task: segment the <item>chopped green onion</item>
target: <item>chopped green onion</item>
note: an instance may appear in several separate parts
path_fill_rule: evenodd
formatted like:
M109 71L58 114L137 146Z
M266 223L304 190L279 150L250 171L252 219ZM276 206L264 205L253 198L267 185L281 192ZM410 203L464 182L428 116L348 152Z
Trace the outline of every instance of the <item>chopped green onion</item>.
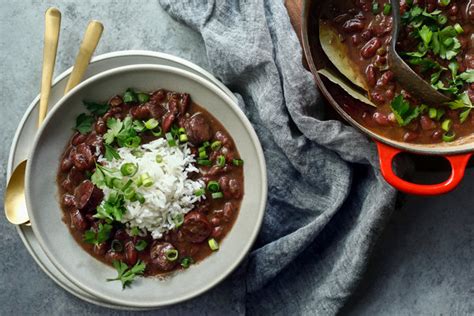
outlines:
M149 96L148 94L144 93L139 93L137 94L138 102L140 103L144 103L148 102L150 97Z
M442 6L448 6L450 4L450 0L439 0L439 4Z
M444 133L442 137L442 140L445 142L450 142L454 140L456 136L455 132L451 131Z
M214 199L218 199L223 198L223 193L221 192L215 192L211 194L212 198Z
M441 15L441 13L438 17L438 23L444 25L442 24L446 24L448 19L447 18L445 15Z
M130 188L133 182L130 178L126 183L126 184L122 186L121 190L124 191Z
M198 197L203 195L205 192L205 190L204 189L200 189L196 191L195 191L194 195Z
M220 148L222 144L220 141L215 141L211 144L210 148L211 146L211 149L215 151L216 150L220 149Z
M211 165L211 161L207 159L198 159L197 162L199 165L209 166Z
M209 181L207 185L207 189L211 192L218 192L220 188L219 183L216 181Z
M174 261L178 258L179 254L177 250L175 249L169 249L165 251L165 255L168 261Z
M143 186L148 187L152 186L154 182L153 181L149 174L147 172L142 174L141 174L140 178L143 185Z
M137 227L132 227L130 231L131 236L138 236L140 232L139 228Z
M175 225L176 228L180 227L184 222L184 215L182 214L177 214L173 219L173 221Z
M113 178L112 181L112 186L117 189L121 190L124 184L123 184L122 180L117 178Z
M110 247L112 251L117 252L122 252L123 250L123 246L121 242L119 240L115 239L111 242L111 247Z
M373 14L377 14L379 9L379 3L375 1L372 4L372 12Z
M392 8L390 4L384 4L383 13L383 14L387 16L390 15L391 11Z
M186 132L185 128L183 127L182 127L178 129L178 133L181 134L185 134Z
M135 195L136 194L134 189L131 187L128 188L123 191L124 197L125 199L130 200L130 201L134 199Z
M208 240L208 244L209 246L212 251L217 251L219 249L219 245L217 241L213 238L212 238Z
M122 175L125 176L129 176L131 177L135 175L138 170L138 164L130 163L126 163L122 165L120 169Z
M188 141L188 138L186 134L182 134L178 136L180 137L179 138L180 142L181 142L183 143Z
M157 163L161 163L163 161L163 157L160 155L156 155L156 158L155 159Z
M153 118L151 119L150 119L144 123L145 127L150 130L151 130L155 129L158 125L159 124L157 120Z
M144 154L143 151L142 151L138 149L135 149L131 151L132 155L138 158L143 157Z
M232 161L235 166L243 166L244 162L242 159L233 159Z
M210 146L210 145L209 141L205 141L202 145L203 148L206 148Z
M190 257L184 257L181 261L180 263L183 268L186 269L193 263L193 259Z
M200 147L198 149L199 152L206 152L206 147L204 146Z
M200 151L199 154L199 158L202 159L206 159L208 156L206 152L204 151Z
M156 137L160 137L162 135L162 131L160 127L156 127L158 128L154 128L156 129L154 130L149 131Z
M124 145L129 148L135 148L139 146L141 142L141 138L138 136L133 136L135 137L131 137L127 138L124 142Z
M128 103L135 102L137 101L137 97L135 93L131 88L127 89L122 98L124 103Z
M459 34L462 34L464 31L462 27L459 23L456 23L454 26L455 31Z
M225 157L223 155L219 155L216 160L218 166L220 167L224 167L226 160L225 162Z
M169 146L174 147L172 146L176 146L176 144L175 139L174 139L172 134L169 132L165 134L165 136Z
M444 116L445 112L446 111L442 108L438 108L437 111L436 120L438 120L438 121Z
M143 204L145 201L145 199L143 195L137 192L136 192L134 197L141 203L139 204Z
M434 119L437 117L437 109L435 108L429 108L428 113L429 118Z
M451 128L453 124L452 120L451 119L447 119L445 120L441 123L441 127L444 131L448 132Z
M139 240L135 245L135 249L138 251L143 251L147 246L147 242L144 240Z

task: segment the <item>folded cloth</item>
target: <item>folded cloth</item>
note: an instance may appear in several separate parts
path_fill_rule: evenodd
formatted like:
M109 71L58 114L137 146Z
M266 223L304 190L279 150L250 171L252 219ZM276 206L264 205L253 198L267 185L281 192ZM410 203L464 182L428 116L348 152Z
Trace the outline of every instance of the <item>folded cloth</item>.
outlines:
M173 18L186 24L202 35L212 72L237 95L240 106L252 123L262 143L267 164L269 193L265 217L258 239L245 263L230 277L211 292L177 308L180 312L193 311L199 314L254 314L258 315L335 314L342 307L354 290L365 269L371 249L393 208L396 192L382 178L377 166L377 155L373 143L360 133L339 121L325 119L325 101L316 88L311 74L301 64L302 51L282 0L260 0L248 1L226 0L190 1L159 0L161 5Z

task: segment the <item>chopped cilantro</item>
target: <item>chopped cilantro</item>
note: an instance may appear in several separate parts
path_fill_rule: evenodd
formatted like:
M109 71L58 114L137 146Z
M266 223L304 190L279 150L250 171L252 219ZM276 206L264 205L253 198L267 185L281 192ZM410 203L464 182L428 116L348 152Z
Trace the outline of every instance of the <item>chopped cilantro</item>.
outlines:
M143 261L139 260L137 262L134 266L130 268L127 264L122 261L114 260L112 264L117 271L118 275L116 278L111 279L107 279L107 281L121 281L123 290L127 286L129 286L137 276L143 275L146 268L146 264Z
M97 245L106 241L109 239L112 228L112 225L108 224L104 224L100 223L96 231L93 227L84 233L83 240L87 243Z
M81 133L82 134L86 134L92 131L92 125L94 121L94 118L90 115L88 115L84 113L81 113L76 119L76 125L75 129Z
M393 99L390 106L394 114L396 119L400 126L405 126L409 124L412 120L416 118L420 115L420 111L419 107L411 107L408 101L405 100L402 95L399 95Z

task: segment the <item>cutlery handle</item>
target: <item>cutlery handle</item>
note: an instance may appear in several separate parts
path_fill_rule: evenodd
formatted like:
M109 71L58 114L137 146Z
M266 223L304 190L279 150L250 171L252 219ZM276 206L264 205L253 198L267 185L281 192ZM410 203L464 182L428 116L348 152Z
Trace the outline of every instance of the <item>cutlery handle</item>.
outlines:
M100 39L103 31L103 26L100 22L96 21L91 21L88 26L85 33L75 62L74 67L67 83L64 93L66 94L73 88L80 83L85 72L87 68Z
M45 14L45 22L44 41L43 58L42 75L40 97L40 103L38 121L38 127L40 126L46 116L51 88L58 44L59 38L61 19L61 14L59 10L55 8L49 8Z

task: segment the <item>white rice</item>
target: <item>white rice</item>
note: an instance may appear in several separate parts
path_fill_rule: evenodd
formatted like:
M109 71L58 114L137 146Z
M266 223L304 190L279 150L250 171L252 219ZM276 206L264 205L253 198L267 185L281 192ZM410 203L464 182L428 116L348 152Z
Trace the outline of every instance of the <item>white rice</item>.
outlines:
M197 190L204 188L204 184L202 180L194 181L188 178L189 173L199 171L194 165L195 160L186 144L170 147L165 139L160 138L137 148L143 152L143 157L137 157L132 154L132 149L123 147L116 150L122 158L108 161L101 156L98 160L106 167L119 169L125 163L131 163L138 164L138 170L134 178L148 172L154 184L148 187L141 186L135 190L146 198L144 203L125 201L126 211L121 221L130 228L135 227L150 232L154 239L162 238L163 233L174 228L173 218L182 214L183 216L193 208L193 204L204 198L204 195L198 197L194 195ZM111 191L108 187L103 189L106 200ZM156 163L157 154L162 157L162 162Z

